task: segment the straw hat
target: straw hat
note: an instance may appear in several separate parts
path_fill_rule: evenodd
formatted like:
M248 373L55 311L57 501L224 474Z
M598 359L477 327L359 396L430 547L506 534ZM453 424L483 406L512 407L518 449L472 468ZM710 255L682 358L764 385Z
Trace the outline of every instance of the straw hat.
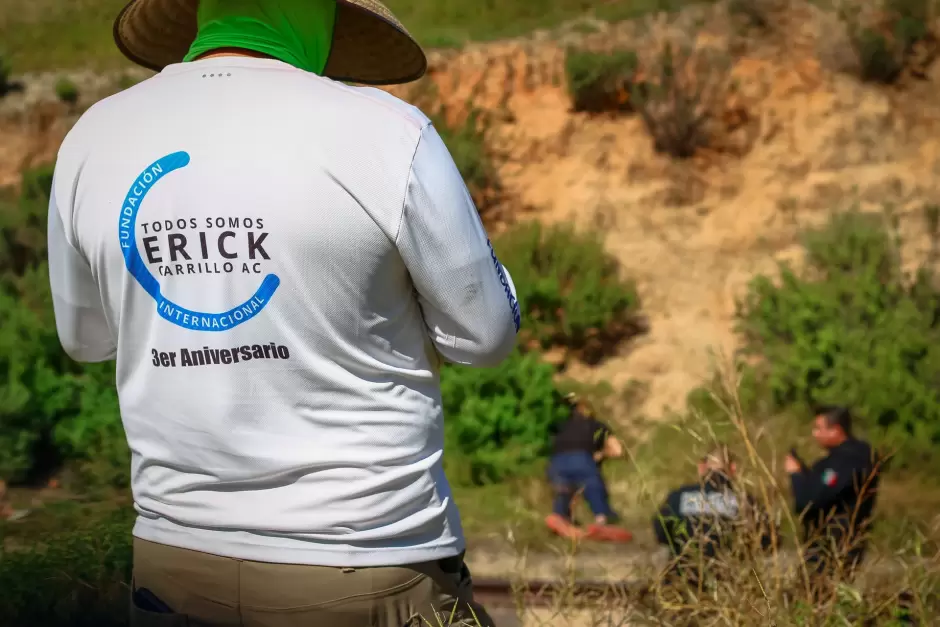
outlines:
M423 76L427 68L427 59L419 45L389 10L377 0L337 0L333 42L324 75L335 80L377 85L411 82ZM182 61L196 36L198 0L130 0L114 22L114 38L121 52L132 61L146 68L159 71L168 65Z

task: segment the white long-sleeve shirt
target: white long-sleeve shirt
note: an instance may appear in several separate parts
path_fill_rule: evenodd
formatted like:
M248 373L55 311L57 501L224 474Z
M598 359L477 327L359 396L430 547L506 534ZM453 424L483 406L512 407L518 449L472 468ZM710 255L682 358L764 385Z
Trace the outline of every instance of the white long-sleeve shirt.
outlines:
M147 540L241 559L351 567L406 564L454 555L465 548L460 520L442 469L443 423L438 372L442 360L473 366L494 366L513 350L520 312L510 277L497 260L466 187L433 125L416 109L377 89L349 87L267 59L223 57L170 66L157 76L93 106L69 133L58 154L49 217L49 263L58 331L64 349L79 362L116 359L118 398L132 456L132 486L138 517L134 535Z

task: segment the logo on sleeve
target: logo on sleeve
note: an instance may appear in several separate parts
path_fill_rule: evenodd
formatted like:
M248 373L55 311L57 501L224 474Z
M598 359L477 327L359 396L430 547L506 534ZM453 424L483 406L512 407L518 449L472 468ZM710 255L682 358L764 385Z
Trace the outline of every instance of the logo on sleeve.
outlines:
M836 485L838 478L837 473L831 469L827 469L822 476L822 482L828 487L833 487Z
M487 244L490 250L491 259L494 264L497 273L510 307L510 311L516 332L519 331L521 324L521 315L518 301L514 296L507 277L502 265L499 261L491 243L488 239Z
M259 233L261 219L206 218L202 231L196 218L147 222L142 223L144 248L149 263L157 266L160 277L200 274L228 274L240 271L244 274L261 274L262 262L269 259L264 247L265 233ZM190 164L190 155L185 152L176 152L163 157L146 168L132 184L122 204L118 225L118 235L127 270L153 299L160 316L171 323L190 330L219 332L231 329L253 318L263 310L280 284L279 276L268 273L261 281L254 293L245 301L220 312L205 312L185 307L168 299L163 293L159 282L138 250L137 239L138 214L149 191L165 176ZM243 230L244 250L240 251L237 229ZM187 235L185 229L193 230Z

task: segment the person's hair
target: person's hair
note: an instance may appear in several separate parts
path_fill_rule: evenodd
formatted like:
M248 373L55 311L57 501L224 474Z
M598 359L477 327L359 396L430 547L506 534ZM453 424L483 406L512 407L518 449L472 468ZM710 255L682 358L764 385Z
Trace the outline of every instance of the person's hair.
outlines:
M815 415L824 417L827 425L830 427L837 426L841 428L847 437L852 435L852 418L850 410L844 406L826 405L816 407Z
M570 408L572 417L593 418L594 414L593 408L589 402L578 394L573 392L565 394L565 398Z

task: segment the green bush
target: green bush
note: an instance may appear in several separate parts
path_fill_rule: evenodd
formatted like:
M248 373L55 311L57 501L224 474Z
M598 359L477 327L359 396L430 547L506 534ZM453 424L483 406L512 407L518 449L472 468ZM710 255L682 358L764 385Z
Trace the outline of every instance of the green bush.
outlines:
M658 52L645 80L635 83L631 89L631 98L653 140L654 150L678 158L693 157L699 149L706 147L713 142L713 121L724 106L731 80L731 62L726 54L708 48L698 49L690 46L674 47L667 42Z
M43 212L47 209L46 204L51 194L52 185L54 173L54 164L46 164L25 171L22 175L21 186L21 198L30 203L38 203L38 210ZM36 207L29 207L30 213L35 213Z
M563 399L554 382L555 367L542 362L536 354L524 355L517 351L497 368L480 369L446 366L441 372L441 388L445 421L445 457L449 479L455 483L477 485L496 482L526 473L550 451L552 429L568 415Z
M21 199L0 209L0 478L16 481L37 469L39 447L50 445L59 459L71 461L97 479L114 484L126 481L128 457L121 427L113 378L113 364L83 366L69 359L62 350L56 333L46 261L46 227L48 198L52 169L46 167L24 173Z
M778 283L764 276L755 278L739 310L739 326L750 353L762 356L769 392L776 408L824 403L848 404L855 409L870 434L899 450L899 461L908 463L931 458L940 442L940 294L936 276L925 266L912 278L902 272L896 226L883 216L853 212L834 215L825 227L805 233L807 267L801 274L784 265Z
M133 509L128 507L106 515L80 520L71 511L60 517L60 527L43 535L41 544L9 550L0 549L0 614L3 625L10 627L116 627L127 625L129 591L127 585L130 580L132 557L131 525L134 515Z
M598 53L568 49L565 58L565 67L568 91L572 101L573 109L578 112L596 112L629 110L631 106L629 95L632 82L638 69L638 58L634 51L619 51L612 53Z
M889 84L899 79L911 60L917 44L931 36L929 25L933 11L934 0L884 0L881 24L866 24L860 18L857 9L842 10L842 16L847 25L850 40L857 56L861 78L866 81Z
M63 77L58 80L55 87L56 94L60 101L72 105L77 104L80 96L78 87L71 79Z
M595 232L578 233L570 224L546 227L537 222L529 222L514 227L494 240L494 247L513 279L522 310L521 344L535 343L542 348L565 346L580 354L587 362L594 363L612 352L620 342L642 331L642 323L638 315L639 299L633 284L621 276L619 263L605 252L601 235Z

